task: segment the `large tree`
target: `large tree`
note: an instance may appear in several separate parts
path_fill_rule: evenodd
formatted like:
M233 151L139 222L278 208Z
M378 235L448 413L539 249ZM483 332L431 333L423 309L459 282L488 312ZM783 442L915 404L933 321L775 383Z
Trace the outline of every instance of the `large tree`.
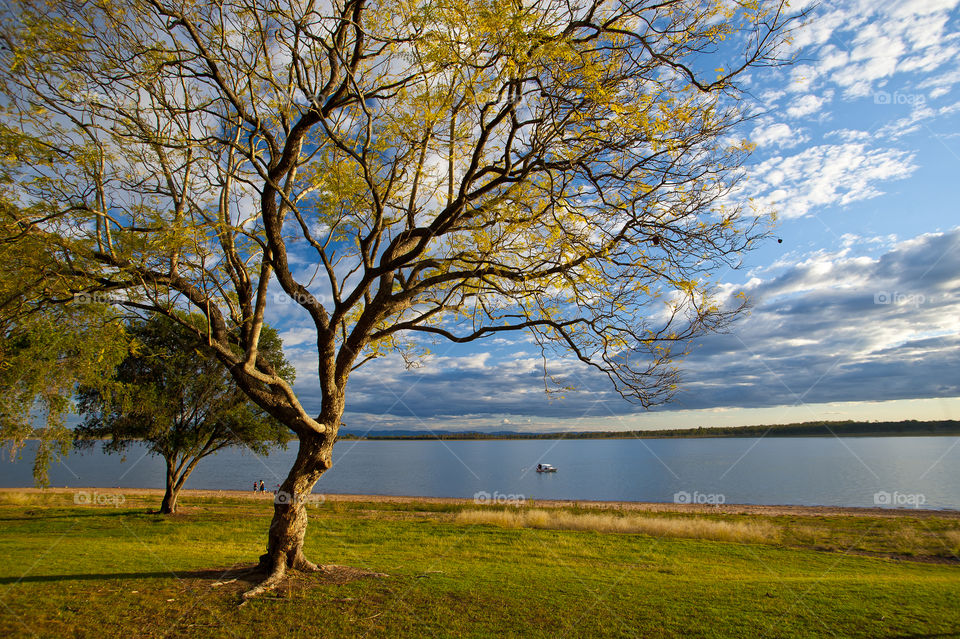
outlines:
M186 480L202 459L227 447L243 446L258 454L268 454L273 446L286 444L290 437L289 430L254 404L233 383L227 371L206 347L198 347L195 335L165 316L152 316L145 320L132 322L127 331L132 340L130 352L117 366L109 385L81 386L78 391L79 412L85 416L84 422L74 429L76 446L85 448L102 441L106 452L121 452L134 443L143 443L150 453L161 456L165 462L165 493L159 511L165 514L176 513L179 494ZM264 325L260 340L260 351L284 380L293 382L294 370L284 357L280 338L273 328Z
M762 232L760 213L730 197L749 146L735 129L748 116L737 81L753 67L775 63L790 22L783 2L752 0L467 0L189 1L183 0L111 0L48 2L21 0L2 11L0 82L6 126L39 138L53 161L24 171L17 187L21 202L56 202L58 217L29 221L31 233L56 246L63 272L89 275L86 291L123 290L121 304L169 315L189 306L206 317L202 325L179 320L212 350L251 399L298 435L298 455L281 489L293 499L277 501L262 565L270 575L250 596L276 585L288 569L317 570L302 552L307 520L303 499L330 464L351 371L388 351L414 348L420 336L466 342L509 331L528 330L545 349L557 349L605 374L621 393L647 407L670 396L678 378L672 363L690 339L725 325L743 306L721 304L711 296L709 275L738 259ZM276 305L297 304L315 328L320 406L311 413L260 350L263 322Z

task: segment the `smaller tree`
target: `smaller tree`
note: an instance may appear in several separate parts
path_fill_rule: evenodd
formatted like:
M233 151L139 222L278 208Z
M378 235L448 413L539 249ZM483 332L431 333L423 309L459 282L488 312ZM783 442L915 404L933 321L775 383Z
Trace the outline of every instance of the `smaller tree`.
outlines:
M92 446L96 441L106 439L102 448L107 452L120 452L135 442L144 442L151 453L162 456L166 464L165 494L159 512L167 514L176 513L179 491L201 459L229 446L242 445L259 454L267 454L273 445L284 445L292 437L289 430L250 401L236 386L208 348L197 342L196 333L165 317L157 315L131 324L128 330L133 342L130 352L116 368L113 386L99 387L83 386L78 391L78 410L86 419L75 431L75 444L79 447ZM286 381L293 382L294 368L284 359L281 340L274 329L264 326L261 342L261 353ZM193 316L186 322L195 325L203 320Z

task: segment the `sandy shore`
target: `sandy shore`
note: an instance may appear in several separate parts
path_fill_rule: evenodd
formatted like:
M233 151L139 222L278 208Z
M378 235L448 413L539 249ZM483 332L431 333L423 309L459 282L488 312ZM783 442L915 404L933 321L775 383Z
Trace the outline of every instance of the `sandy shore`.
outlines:
M834 516L875 517L934 517L960 519L960 511L948 510L859 508L852 507L727 504L719 505L658 503L644 502L568 500L535 500L527 504L542 507L574 507L651 512L705 513L718 514L754 514L774 516L807 516L811 517ZM476 505L473 499L381 495L323 494L324 500L334 502L361 502L460 505ZM75 488L0 488L0 492L73 494L80 491L150 496L162 498L163 489L131 488ZM273 497L272 493L256 493L252 491L206 490L183 489L180 497L222 497L226 498L271 501Z

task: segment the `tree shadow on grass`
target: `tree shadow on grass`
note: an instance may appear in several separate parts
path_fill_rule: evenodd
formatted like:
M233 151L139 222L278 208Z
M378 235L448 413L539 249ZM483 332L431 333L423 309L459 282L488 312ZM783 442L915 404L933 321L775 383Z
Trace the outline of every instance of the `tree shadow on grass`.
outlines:
M252 584L264 579L266 575L257 564L239 564L231 567L178 571L161 571L65 574L61 575L28 575L21 577L0 577L0 585L23 583L36 583L82 581L134 580L149 579L172 579L198 585L208 581L210 587L217 587L229 584ZM294 582L309 582L314 585L340 585L359 579L373 577L386 577L386 575L364 569L347 566L333 565L324 565L322 572L305 574L294 572L289 574Z
M164 579L193 580L208 580L219 582L246 578L250 580L261 578L263 574L255 564L234 567L179 571L127 572L103 573L85 573L54 575L28 575L21 577L0 577L0 584L76 581L135 580L160 578Z
M73 511L61 513L41 513L31 514L24 516L12 516L0 517L0 522L31 521L35 522L56 519L65 519L99 517L116 517L136 515L161 515L156 508L126 508L122 509L100 509L81 512ZM170 515L164 515L164 517L170 517Z

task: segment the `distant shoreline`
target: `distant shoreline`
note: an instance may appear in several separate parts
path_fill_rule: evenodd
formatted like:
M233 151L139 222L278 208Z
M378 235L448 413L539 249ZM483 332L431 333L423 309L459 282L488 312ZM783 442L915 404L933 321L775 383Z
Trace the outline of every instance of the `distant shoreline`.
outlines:
M754 439L765 435L691 435L687 436L625 435L608 435L592 437L587 433L551 433L547 435L487 436L481 433L477 436L460 436L453 434L394 436L342 436L338 438L344 441L427 441L439 439L446 441L515 441L577 439L602 440L667 439ZM821 438L842 437L846 438L871 437L919 437L960 436L960 431L955 432L875 433L850 434L846 433L828 434L768 434L764 437L779 438Z
M537 499L528 501L529 506L552 508L589 508L601 510L615 510L649 512L671 512L693 514L741 514L748 515L820 517L825 516L881 517L940 517L960 520L960 510L935 510L931 509L823 506L735 504L710 505L706 504L682 504L659 502ZM337 494L315 493L323 498L321 502L358 502L481 506L494 504L477 503L474 499L462 498L353 494ZM164 490L157 488L63 487L54 487L43 489L31 487L0 487L0 493L57 494L74 494L78 492L92 492L163 497ZM181 500L188 497L257 500L268 502L274 500L271 492L261 493L243 490L183 489L180 494Z
M928 421L904 420L887 422L821 421L776 425L621 431L582 431L570 432L556 431L536 433L509 431L486 432L434 431L371 431L364 433L347 430L339 434L339 439L376 441L383 440L519 440L588 439L695 439L718 438L795 437L902 437L925 436L960 436L960 421L954 420Z

